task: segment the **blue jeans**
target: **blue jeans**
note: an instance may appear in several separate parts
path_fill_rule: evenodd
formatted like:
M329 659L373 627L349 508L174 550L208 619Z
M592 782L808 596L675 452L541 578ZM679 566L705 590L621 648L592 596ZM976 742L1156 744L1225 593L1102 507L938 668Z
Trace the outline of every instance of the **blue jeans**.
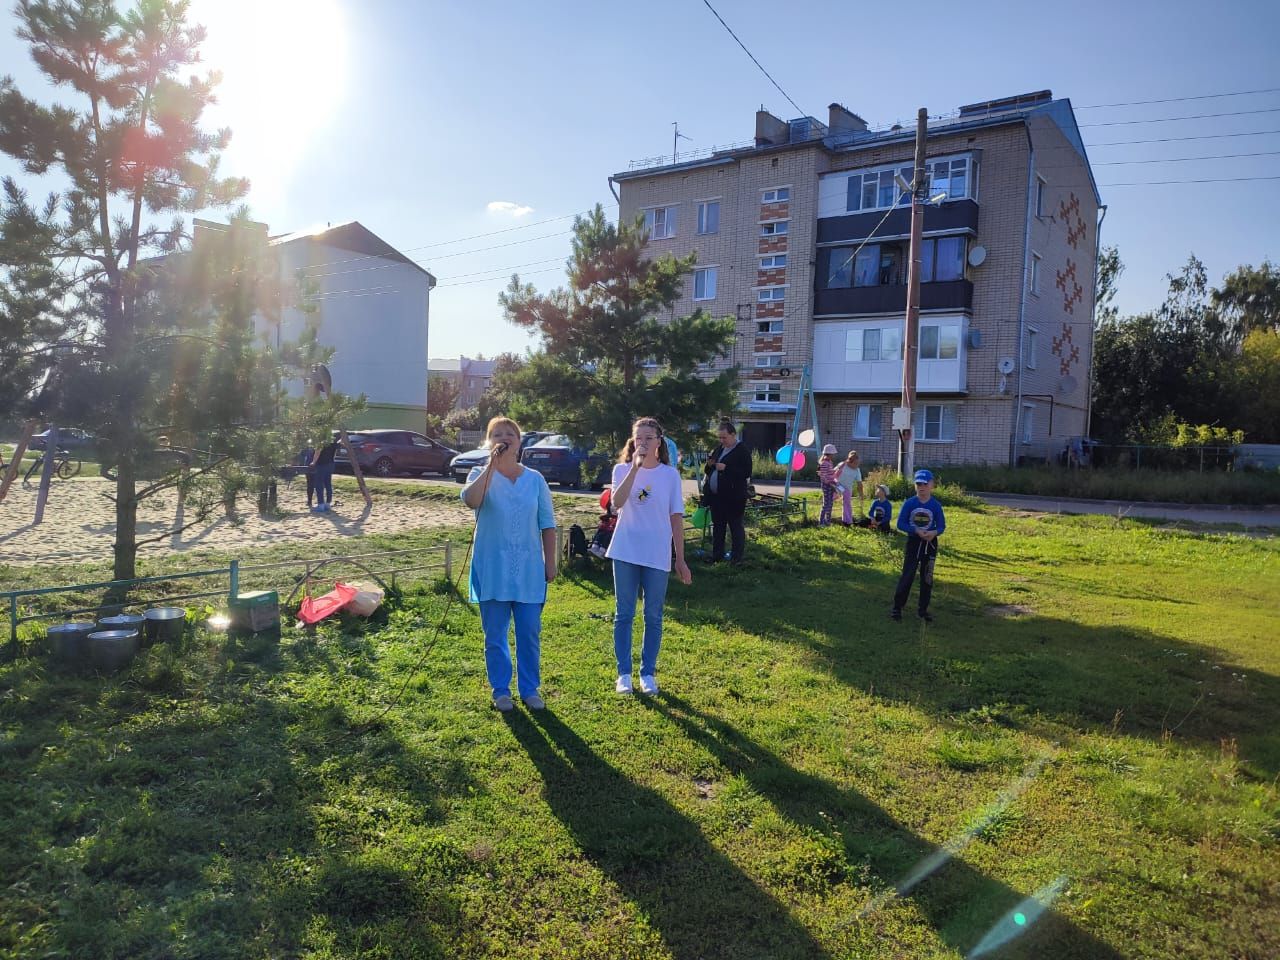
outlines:
M499 600L482 600L478 603L485 640L485 657L488 680L495 697L512 695L510 687L513 671L512 660L508 639L508 628L514 617L518 689L522 699L537 694L540 684L540 635L542 604Z
M632 631L638 594L643 593L643 637L641 653L641 676L656 675L656 663L661 643L663 610L669 575L668 571L617 560L612 562L616 602L614 626L615 655L619 675L632 674Z
M314 467L314 484L318 503L332 503L333 497L333 480L334 468L333 463L319 464Z

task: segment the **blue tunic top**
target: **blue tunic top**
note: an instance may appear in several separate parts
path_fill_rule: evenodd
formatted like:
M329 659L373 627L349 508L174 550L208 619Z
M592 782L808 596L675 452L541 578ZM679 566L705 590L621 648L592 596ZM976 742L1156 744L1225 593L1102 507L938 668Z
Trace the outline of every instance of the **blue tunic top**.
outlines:
M473 546L469 582L471 602L499 600L541 604L546 600L546 580L541 531L556 527L550 491L544 477L536 471L523 467L520 475L513 481L494 471L484 500L476 513L477 523ZM469 473L468 486L481 475L484 467L476 467Z

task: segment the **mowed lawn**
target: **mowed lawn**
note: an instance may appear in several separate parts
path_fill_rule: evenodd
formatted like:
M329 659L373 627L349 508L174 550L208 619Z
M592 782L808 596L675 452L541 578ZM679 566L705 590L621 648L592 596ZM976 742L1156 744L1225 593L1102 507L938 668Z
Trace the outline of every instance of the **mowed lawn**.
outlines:
M1280 956L1280 567L1276 540L1176 533L1107 518L1024 517L952 506L937 572L933 624L887 621L900 544L857 530L806 528L752 542L747 570L695 566L693 587L671 586L660 677L664 693L651 699L613 694L611 586L603 567L562 577L552 588L543 626L544 713L502 716L489 708L477 615L441 583L412 594L377 622L250 639L198 632L179 646L148 650L129 672L105 679L73 677L26 657L0 668L0 956L109 958L427 957L932 958L1269 958Z

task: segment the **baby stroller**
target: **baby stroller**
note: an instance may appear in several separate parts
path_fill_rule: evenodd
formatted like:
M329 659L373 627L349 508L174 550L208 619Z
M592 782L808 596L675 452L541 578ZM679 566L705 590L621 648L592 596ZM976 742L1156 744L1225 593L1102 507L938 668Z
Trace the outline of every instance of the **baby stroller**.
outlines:
M588 549L591 554L601 559L605 559L607 549L611 542L618 518L612 508L611 499L611 490L606 488L599 499L603 511Z

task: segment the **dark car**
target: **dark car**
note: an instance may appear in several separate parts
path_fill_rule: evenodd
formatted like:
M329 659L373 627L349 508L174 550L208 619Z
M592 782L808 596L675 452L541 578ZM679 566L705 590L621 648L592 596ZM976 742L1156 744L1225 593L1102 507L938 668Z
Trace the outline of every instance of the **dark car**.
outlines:
M450 470L455 481L459 483L465 483L472 469L478 466L483 466L488 463L490 452L487 446L482 447L459 454L453 461ZM526 431L522 434L521 447L522 451L530 445L553 434L547 431Z
M416 475L430 473L448 476L450 463L457 455L458 451L423 435L412 431L389 429L364 429L347 435L362 471L384 477L399 474ZM350 467L343 449L340 446L335 458L335 468Z
M59 428L58 447L63 450L71 452L88 451L96 445L96 438L82 430L74 428ZM33 435L29 443L29 448L33 450L45 450L51 430L46 429L40 433Z
M524 465L541 473L549 483L556 482L569 487L579 487L586 477L592 489L600 489L610 480L613 458L599 451L595 451L563 434L558 434L545 437L525 449L520 458Z

